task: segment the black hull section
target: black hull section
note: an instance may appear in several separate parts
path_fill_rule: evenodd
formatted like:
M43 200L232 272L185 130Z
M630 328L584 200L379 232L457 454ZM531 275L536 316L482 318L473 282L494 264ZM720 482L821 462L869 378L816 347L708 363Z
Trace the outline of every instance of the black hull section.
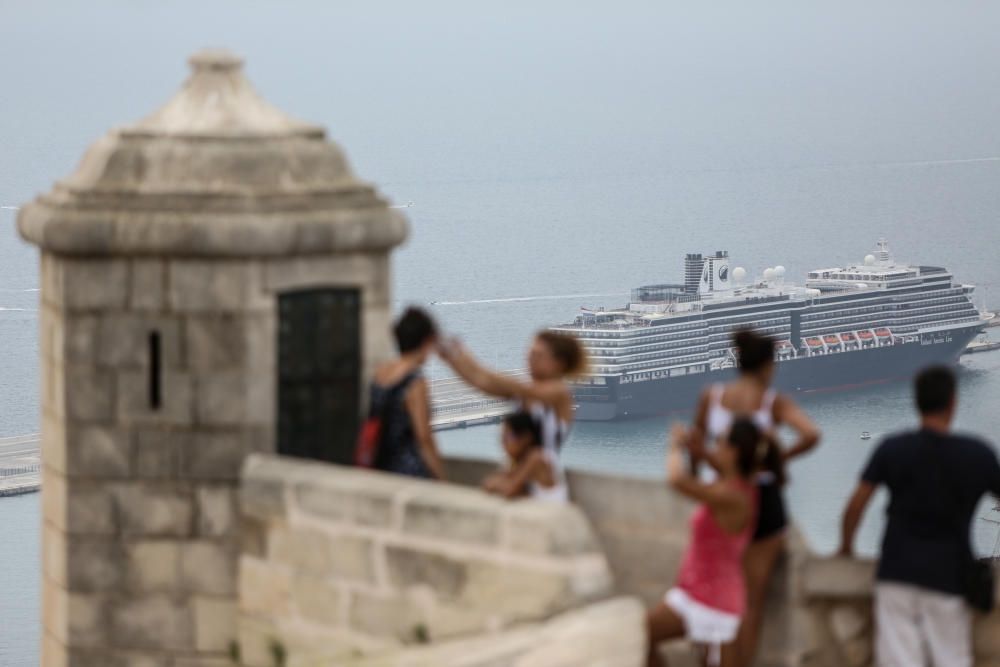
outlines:
M779 362L776 367L775 384L780 391L791 393L841 389L911 377L920 369L934 363L954 364L979 329L968 329L950 332L945 339L938 342L900 344L861 350L800 358ZM735 377L735 369L729 369L622 384L614 380L605 387L587 387L586 392L577 392L576 419L583 421L603 421L626 418L647 417L685 410L691 412L702 389L709 384L727 381Z

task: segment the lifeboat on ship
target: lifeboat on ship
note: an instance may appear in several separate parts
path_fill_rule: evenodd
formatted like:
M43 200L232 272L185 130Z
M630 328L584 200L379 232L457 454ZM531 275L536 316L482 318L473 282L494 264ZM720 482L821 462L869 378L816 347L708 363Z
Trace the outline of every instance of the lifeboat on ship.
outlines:
M873 340L874 336L872 332L868 330L865 330L858 333L859 338L863 341L868 341Z
M855 342L857 337L852 333L849 332L845 333L840 333L840 337L843 342L848 343Z
M875 330L875 333L878 337L883 338L890 337L891 333L889 329L885 328L879 328Z
M840 345L840 339L835 335L826 335L822 338L827 345Z
M817 337L810 337L806 338L806 342L809 347L816 348L820 348L823 344L821 340Z

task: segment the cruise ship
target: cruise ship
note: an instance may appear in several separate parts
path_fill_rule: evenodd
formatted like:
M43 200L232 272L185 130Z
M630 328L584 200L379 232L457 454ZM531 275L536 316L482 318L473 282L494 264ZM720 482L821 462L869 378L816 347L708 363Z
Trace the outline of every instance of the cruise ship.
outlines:
M630 303L620 309L582 309L573 323L550 328L579 337L590 356L590 373L574 385L577 419L594 421L646 416L693 408L700 390L710 383L726 381L734 376L737 362L731 334L740 328L751 328L777 340L775 384L781 391L796 392L849 387L909 377L918 369L932 363L953 363L986 324L972 300L974 286L956 283L951 272L941 267L896 263L884 239L859 264L809 271L804 286L786 283L784 266L769 268L750 281L743 267L731 267L728 252L722 251L709 255L687 254L684 263L684 283L643 286L632 291Z

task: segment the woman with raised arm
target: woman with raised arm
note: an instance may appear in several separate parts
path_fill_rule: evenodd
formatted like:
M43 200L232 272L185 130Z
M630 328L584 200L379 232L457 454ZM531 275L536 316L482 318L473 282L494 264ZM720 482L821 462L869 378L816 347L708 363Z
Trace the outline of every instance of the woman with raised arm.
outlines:
M529 380L525 381L483 367L456 339L439 345L439 354L466 382L483 392L498 397L518 400L539 424L542 445L545 451L558 454L568 434L573 418L573 398L566 379L583 374L586 369L586 354L575 337L548 331L541 331L535 336L528 355Z
M797 439L793 446L781 452L781 460L786 463L809 451L819 442L820 434L814 422L789 396L776 392L771 386L775 369L773 340L748 330L735 333L734 339L739 361L739 376L729 383L712 385L703 392L697 408L692 436L689 441L692 463L695 468L701 459L716 467L713 444L726 434L736 415L750 418L761 430L773 434L779 426L786 425L796 432ZM745 563L748 597L746 615L738 639L740 665L747 666L753 663L759 638L767 589L779 557L784 550L787 517L782 488L782 478L767 471L756 476L760 504L752 541L747 550Z
M781 478L780 454L772 439L748 418L734 420L714 453L714 461L718 474L713 481L703 481L685 467L683 449L689 436L683 426L675 425L671 434L667 464L668 483L677 492L700 503L690 519L691 536L678 573L675 585L647 615L648 667L659 667L665 664L658 649L660 643L673 638L686 637L704 650L705 664L723 667L736 667L740 661L735 641L746 606L746 591L743 558L755 526L757 495L754 476L764 468Z

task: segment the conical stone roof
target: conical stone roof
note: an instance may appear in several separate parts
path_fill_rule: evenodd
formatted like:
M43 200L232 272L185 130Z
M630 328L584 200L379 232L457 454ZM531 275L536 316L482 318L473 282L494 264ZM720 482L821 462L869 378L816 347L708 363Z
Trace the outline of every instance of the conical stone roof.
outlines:
M263 256L388 249L406 237L406 219L352 172L339 146L326 139L324 129L293 119L260 97L243 75L241 59L225 51L203 51L190 58L192 73L179 92L161 108L136 124L111 131L88 149L75 172L21 210L17 221L23 238L51 252L80 255L120 255Z

